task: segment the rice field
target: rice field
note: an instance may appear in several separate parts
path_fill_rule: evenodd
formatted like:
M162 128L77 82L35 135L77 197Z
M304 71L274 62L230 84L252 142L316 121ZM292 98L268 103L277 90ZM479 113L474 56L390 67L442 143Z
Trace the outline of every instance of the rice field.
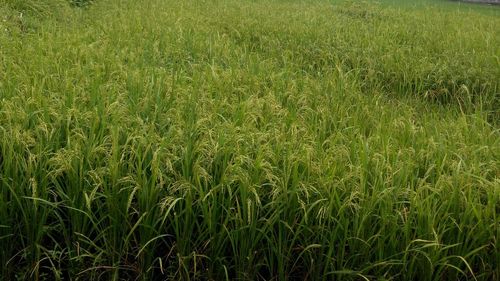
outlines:
M92 0L0 0L0 280L413 280L500 280L500 7L434 0L409 1L245 0Z

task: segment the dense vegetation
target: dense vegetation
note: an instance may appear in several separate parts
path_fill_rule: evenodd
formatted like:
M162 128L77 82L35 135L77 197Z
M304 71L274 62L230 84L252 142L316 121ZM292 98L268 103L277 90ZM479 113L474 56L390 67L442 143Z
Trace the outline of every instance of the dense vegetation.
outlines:
M416 5L414 1L377 4L365 2L230 0L209 1L125 0L71 1L45 0L0 0L0 275L2 280L461 280L498 280L500 276L500 133L499 128L500 12L497 8L427 1Z

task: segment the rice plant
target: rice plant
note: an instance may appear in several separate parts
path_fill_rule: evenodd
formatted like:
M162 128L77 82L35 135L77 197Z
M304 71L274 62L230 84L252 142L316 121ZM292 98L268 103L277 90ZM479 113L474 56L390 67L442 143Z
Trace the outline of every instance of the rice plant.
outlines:
M380 3L351 1L301 0L242 1L96 0L80 7L81 1L35 0L0 0L0 280L496 280L500 278L500 130L500 60L499 8L439 1L384 1Z

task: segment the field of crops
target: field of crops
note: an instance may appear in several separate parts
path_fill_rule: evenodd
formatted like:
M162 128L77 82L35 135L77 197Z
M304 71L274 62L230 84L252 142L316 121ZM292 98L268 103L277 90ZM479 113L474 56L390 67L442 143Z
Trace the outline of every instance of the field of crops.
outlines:
M500 280L500 8L436 0L404 1L253 0L95 0L0 0L0 280L449 280Z

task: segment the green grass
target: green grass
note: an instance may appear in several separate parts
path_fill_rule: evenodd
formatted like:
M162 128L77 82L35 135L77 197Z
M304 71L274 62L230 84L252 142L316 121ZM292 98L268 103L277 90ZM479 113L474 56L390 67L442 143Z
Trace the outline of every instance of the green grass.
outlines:
M101 0L82 7L55 0L0 0L0 280L498 280L500 276L500 133L499 129L500 21L499 8L441 2L400 2L262 1L222 0L217 1Z

